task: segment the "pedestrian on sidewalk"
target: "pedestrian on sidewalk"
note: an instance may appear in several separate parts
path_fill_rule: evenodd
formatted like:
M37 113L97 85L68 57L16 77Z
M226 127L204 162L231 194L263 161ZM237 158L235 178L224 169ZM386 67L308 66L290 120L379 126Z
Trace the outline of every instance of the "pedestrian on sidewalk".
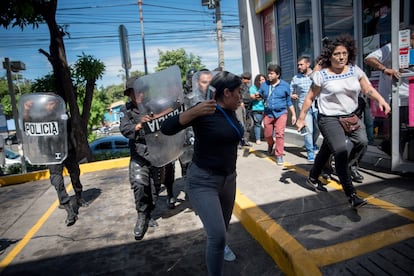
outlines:
M349 164L354 163L349 160L357 160L368 143L364 124L354 113L358 106L358 96L361 91L369 97L377 101L381 109L386 113L390 113L390 107L384 99L370 83L366 75L358 66L354 65L356 54L355 41L350 35L344 34L331 41L326 41L321 54L322 69L314 73L311 88L305 99L300 115L296 124L299 132L305 125L305 117L313 101L318 97L318 122L319 128L324 137L322 145L316 157L314 164L306 181L306 185L315 190L322 188L326 190L318 179L331 154L334 154L336 171L346 196L352 208L357 208L366 204L365 200L357 196L352 182ZM353 148L348 158L346 142L347 135L353 144ZM345 119L351 127L348 129L340 123Z
M187 172L187 191L191 205L202 221L207 237L206 262L209 275L222 275L225 252L233 254L226 244L226 233L229 226L235 199L236 185L236 162L239 142L243 139L243 129L234 112L239 106L241 98L241 81L240 77L226 71L215 74L210 85L215 88L213 99L202 102L180 114L169 118L161 125L161 132L167 135L173 135L186 128L192 126L195 134L194 155Z
M288 114L288 108L291 113L291 122L293 126L296 122L296 113L291 99L289 83L281 79L281 67L276 64L270 64L268 67L268 81L267 81L261 85L259 92L263 99L265 108L264 111L263 123L264 127L264 137L268 145L268 154L272 155L273 151L273 147L275 144L275 153L277 165L283 165L284 145L284 138Z
M266 76L262 74L259 74L255 77L253 85L249 88L250 97L251 99L251 103L252 109L251 107L252 115L253 123L254 123L253 127L256 144L259 145L261 144L261 136L262 122L264 110L264 106L263 101L259 92L260 87L262 83L266 82Z
M309 90L312 80L310 77L313 71L310 66L310 61L309 57L303 56L298 59L297 64L298 70L298 74L293 77L290 84L291 96L292 100L297 101L299 110L299 112L302 108L304 100ZM314 101L307 113L305 118L306 124L306 134L303 135L304 139L304 143L307 154L307 160L313 163L315 158L315 153L318 149L317 142L320 132L317 123L317 119L318 111Z
M251 147L251 144L249 143L250 129L250 118L247 118L250 116L251 104L251 100L249 90L251 78L251 73L249 72L244 72L241 76L242 83L241 88L241 92L242 98L239 106L236 111L236 115L238 119L242 125L245 131L244 132L244 140L243 138L244 143L241 144L240 147L244 146L247 147Z

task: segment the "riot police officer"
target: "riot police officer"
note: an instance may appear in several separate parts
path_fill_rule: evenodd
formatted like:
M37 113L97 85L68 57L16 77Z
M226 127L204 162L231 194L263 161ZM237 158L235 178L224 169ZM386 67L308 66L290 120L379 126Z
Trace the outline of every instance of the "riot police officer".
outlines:
M73 140L70 118L66 113L65 104L62 98L55 94L51 93L34 93L25 95L20 99L21 119L23 122L23 138L26 156L31 164L47 165L50 173L50 181L56 190L60 205L67 211L67 217L65 221L67 226L73 225L77 219L77 211L71 203L71 199L66 190L63 175L63 168L66 167L69 173L73 188L75 192L77 207L85 207L89 204L83 199L82 194L83 187L80 180L80 170L76 154L75 144Z
M172 190L172 186L174 179L174 165L172 162L162 167L154 167L149 160L149 153L145 137L144 123L150 121L154 115L148 112L143 103L144 94L139 91L134 92L134 84L138 77L131 77L127 82L124 95L129 97L130 100L121 108L120 119L120 130L123 135L129 139L129 144L131 157L129 167L129 179L134 195L136 208L138 215L136 224L134 230L135 240L141 240L144 236L151 221L151 213L155 207L162 182L166 186L169 199L173 197Z
M83 189L80 179L80 170L77 158L76 151L73 140L71 124L71 118L68 121L68 155L62 164L52 164L48 165L49 170L50 174L50 178L51 184L55 187L58 197L61 206L65 209L67 213L67 217L65 221L66 225L69 226L73 225L77 219L77 209L74 208L71 202L70 197L67 192L64 185L63 168L66 167L68 171L75 194L76 201L77 207L88 207L89 203L85 200L82 195Z
M188 94L188 93L192 92L192 80L193 76L197 71L196 69L192 68L188 70L186 74L186 81L183 86L184 94Z

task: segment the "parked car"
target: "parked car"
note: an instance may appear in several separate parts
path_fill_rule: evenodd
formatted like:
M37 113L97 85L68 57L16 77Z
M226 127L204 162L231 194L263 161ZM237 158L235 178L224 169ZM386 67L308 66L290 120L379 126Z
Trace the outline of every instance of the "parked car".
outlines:
M99 138L88 144L96 160L101 160L110 159L129 156L129 152L128 139L121 135L111 135Z
M0 166L0 175L13 174L18 174L22 173L22 169L21 156L20 154L10 149L6 148L4 148L5 158L5 162L4 166ZM25 158L25 167L27 172L37 171L46 169L47 167L44 165L31 165L27 160L27 158Z
M5 154L5 167L9 167L13 165L20 164L21 164L21 158L20 154L17 153L9 149L5 148L4 150Z
M5 138L5 144L10 145L14 144L18 144L18 142L16 134L12 134L14 135L9 135L9 136Z
M4 160L4 165L2 162L0 165L0 175L19 173L21 169L21 159L20 154L17 153L9 149L5 148L3 148L5 157Z

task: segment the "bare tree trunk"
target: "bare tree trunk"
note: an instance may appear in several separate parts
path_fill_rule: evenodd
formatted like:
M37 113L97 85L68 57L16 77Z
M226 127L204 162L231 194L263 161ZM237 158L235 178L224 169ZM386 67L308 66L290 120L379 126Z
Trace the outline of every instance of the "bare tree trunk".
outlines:
M87 80L86 85L85 97L83 103L83 107L82 118L85 123L87 129L87 123L89 122L90 116L90 112L92 104L93 96L96 80Z

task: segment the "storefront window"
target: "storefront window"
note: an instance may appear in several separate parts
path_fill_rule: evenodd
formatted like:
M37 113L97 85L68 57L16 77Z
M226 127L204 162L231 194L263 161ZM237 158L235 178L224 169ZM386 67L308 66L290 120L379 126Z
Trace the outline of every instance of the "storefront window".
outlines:
M312 23L311 4L311 0L295 0L296 24L296 37L297 53L297 57L306 56L310 57L311 61L315 60L314 59L313 50L313 40Z
M268 64L275 61L276 59L276 36L275 31L276 29L275 22L274 7L273 5L263 11L262 16L263 23L264 39L265 57L266 67L267 69L267 64Z
M293 38L292 29L292 16L291 18L292 10L292 6L290 1L285 0L283 1L278 1L277 10L277 16L278 22L277 26L278 28L279 46L279 50L280 64L282 71L281 78L289 82L293 76L296 72L296 59L294 56Z
M400 30L405 30L406 38L404 39L399 38L397 45L391 44L391 1L384 0L380 1L364 0L362 8L363 8L363 48L362 50L364 58L373 53L368 57L367 61L374 69L364 64L364 69L372 84L380 93L385 99L391 103L392 96L391 89L391 78L380 71L374 71L380 69L368 60L374 58L388 68L392 68L391 52L397 51L399 54L399 68L392 69L400 69L402 73L412 73L414 70L414 62L410 63L408 55L404 57L404 54L409 54L410 49L409 42L410 29L414 29L410 24L414 21L413 13L406 13L406 10L412 10L412 2L401 0L399 16L399 22ZM404 159L408 159L414 162L414 153L409 154L409 149L414 147L414 128L410 126L409 117L409 109L414 110L407 100L410 91L414 91L414 79L410 79L405 77L398 88L399 109L398 124L392 125L391 117L379 110L374 102L370 102L370 114L372 119L373 129L373 140L374 144L379 146L383 151L391 155L392 132L394 128L399 128L399 141L397 142L400 150L399 154Z
M353 9L353 0L321 0L322 14L322 23L323 29L322 31L323 37L333 38L334 37L344 33L354 34Z
M364 59L368 55L391 41L391 16L390 1L382 1L364 0L363 3L362 27L363 35L363 47L362 51ZM372 132L369 136L372 144L380 145L383 141L389 137L390 127L390 121L386 115L380 110L379 110L374 102L370 103L370 113L372 121ZM380 71L372 71L372 69L364 64L364 69L374 87L379 90L380 75ZM380 91L384 97L389 98L384 91ZM391 150L387 149L388 153Z

